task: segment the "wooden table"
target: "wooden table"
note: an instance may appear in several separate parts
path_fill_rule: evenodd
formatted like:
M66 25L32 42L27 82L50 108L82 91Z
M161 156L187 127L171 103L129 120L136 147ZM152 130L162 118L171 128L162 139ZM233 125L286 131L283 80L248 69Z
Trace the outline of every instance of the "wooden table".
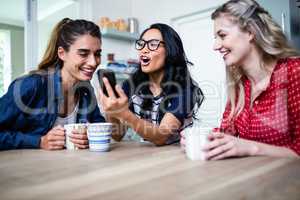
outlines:
M294 159L259 157L244 158L205 162L188 160L178 145L159 147L148 144L122 142L113 144L110 152L103 153L91 152L87 150L72 151L64 150L60 151L22 150L4 151L0 152L0 199L26 199L30 200L57 199L99 199L104 200L161 199L165 200L178 199L226 199L230 200L237 199L266 199L279 200L286 199L291 200L300 198L300 160Z

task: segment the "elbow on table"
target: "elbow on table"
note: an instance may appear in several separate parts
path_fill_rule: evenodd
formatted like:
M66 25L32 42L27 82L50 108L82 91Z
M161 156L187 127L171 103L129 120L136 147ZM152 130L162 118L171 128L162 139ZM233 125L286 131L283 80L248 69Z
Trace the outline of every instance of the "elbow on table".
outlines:
M166 145L166 142L167 138L159 138L152 141L152 143L153 143L158 147Z
M122 140L123 136L124 135L116 135L112 134L112 139L118 142L120 142Z

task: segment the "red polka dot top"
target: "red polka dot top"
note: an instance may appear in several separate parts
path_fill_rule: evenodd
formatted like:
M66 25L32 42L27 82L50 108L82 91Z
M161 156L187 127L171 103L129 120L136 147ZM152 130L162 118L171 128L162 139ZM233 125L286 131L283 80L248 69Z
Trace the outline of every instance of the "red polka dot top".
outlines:
M223 114L222 122L220 127L223 131L240 137L246 139L273 145L287 147L294 151L300 156L300 58L286 58L278 61L272 73L269 85L254 101L251 109L251 85L250 80L244 77L243 81L245 92L245 107L237 117L229 121L228 118L230 111L230 103L228 103Z

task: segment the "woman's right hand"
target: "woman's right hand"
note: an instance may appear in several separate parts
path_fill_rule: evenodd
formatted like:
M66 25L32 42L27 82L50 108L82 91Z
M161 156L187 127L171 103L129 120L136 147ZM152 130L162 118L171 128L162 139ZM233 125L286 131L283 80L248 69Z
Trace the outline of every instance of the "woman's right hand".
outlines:
M104 76L103 81L103 82L106 88L108 95L107 97L103 92L101 88L100 87L99 96L100 106L101 104L103 110L106 114L108 116L114 118L121 118L123 113L126 113L124 112L128 111L128 99L126 95L119 85L116 86L116 92L118 93L119 97L116 97L111 86L108 81Z
M65 142L65 131L63 127L59 125L53 128L45 135L41 137L40 146L41 149L50 150L59 150L64 148Z

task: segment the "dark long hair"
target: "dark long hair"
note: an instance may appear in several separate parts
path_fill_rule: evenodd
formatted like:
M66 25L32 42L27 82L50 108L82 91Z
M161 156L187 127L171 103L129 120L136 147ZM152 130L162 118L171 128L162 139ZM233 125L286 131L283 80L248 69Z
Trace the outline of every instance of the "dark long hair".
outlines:
M196 104L199 108L204 98L204 96L201 90L195 83L192 79L188 70L187 65L194 65L188 61L186 57L181 39L175 30L171 27L165 24L159 23L155 23L157 24L152 24L149 28L145 29L140 36L141 39L147 31L151 29L155 29L159 30L162 35L163 40L166 51L166 56L164 68L164 75L161 84L163 95L167 97L176 95L180 90L187 92L186 94L191 96L192 99L188 99L189 102L193 102L191 106L194 107ZM148 110L152 110L152 104L151 93L148 86L149 80L149 76L142 71L140 66L133 75L129 81L131 86L130 94L141 94L145 96L144 100L141 107L142 108L142 112ZM162 102L159 110L160 121L165 112L165 108L166 108L171 98L165 98L166 100ZM145 87L138 87L142 85ZM195 113L194 111L193 117Z

